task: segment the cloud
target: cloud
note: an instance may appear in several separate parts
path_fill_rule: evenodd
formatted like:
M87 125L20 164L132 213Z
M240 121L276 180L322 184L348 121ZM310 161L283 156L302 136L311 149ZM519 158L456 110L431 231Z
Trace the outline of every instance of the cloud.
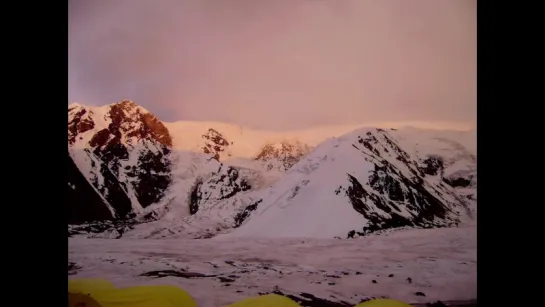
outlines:
M69 100L98 105L115 102L128 97L165 120L209 120L224 121L266 129L285 130L320 125L349 124L371 122L448 122L472 126L476 120L476 1L396 0L274 0L266 1L244 0L159 0L155 1L143 0L69 0Z

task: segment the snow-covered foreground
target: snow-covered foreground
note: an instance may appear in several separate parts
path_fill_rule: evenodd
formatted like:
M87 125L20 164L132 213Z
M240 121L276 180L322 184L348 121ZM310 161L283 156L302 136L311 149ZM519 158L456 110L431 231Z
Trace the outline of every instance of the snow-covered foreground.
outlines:
M465 300L476 299L476 240L476 226L465 226L460 228L422 229L404 230L350 240L324 239L278 239L220 238L197 240L149 239L99 239L69 238L69 261L80 267L72 278L96 277L108 279L118 286L161 284L177 285L186 290L194 297L200 307L215 307L224 306L246 297L277 289L286 294L308 293L333 301L343 301L354 304L367 297L387 296L411 303L454 300ZM138 276L147 272L169 270L199 273L207 275L203 277L165 277L161 278Z

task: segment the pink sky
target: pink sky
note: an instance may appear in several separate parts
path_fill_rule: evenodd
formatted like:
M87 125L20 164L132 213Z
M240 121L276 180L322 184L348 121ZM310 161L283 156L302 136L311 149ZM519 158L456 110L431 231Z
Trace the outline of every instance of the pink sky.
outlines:
M107 104L128 98L145 107L164 120L203 120L224 121L260 128L282 130L324 125L375 122L438 122L471 127L476 124L476 0L184 0L69 0L69 101L95 105Z

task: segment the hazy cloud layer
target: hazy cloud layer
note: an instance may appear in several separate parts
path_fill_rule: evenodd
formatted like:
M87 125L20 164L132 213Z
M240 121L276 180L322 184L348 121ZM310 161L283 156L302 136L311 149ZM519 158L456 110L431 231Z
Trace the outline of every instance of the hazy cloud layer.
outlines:
M476 119L476 0L174 0L69 0L69 100L96 105L110 103L129 98L149 109L164 120L211 120L232 122L261 128L290 129L318 125L408 121L437 121L473 125Z

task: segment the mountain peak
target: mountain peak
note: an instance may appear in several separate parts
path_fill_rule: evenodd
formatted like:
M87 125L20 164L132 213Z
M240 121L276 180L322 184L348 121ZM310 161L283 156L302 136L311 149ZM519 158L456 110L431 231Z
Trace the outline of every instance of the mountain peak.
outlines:
M127 99L125 99L119 102L113 103L107 106L109 109L118 110L122 110L128 116L133 116L143 114L152 114L148 110L134 102L134 101Z
M128 99L125 99L119 102L113 103L108 106L111 108L120 108L125 110L126 111L136 110L148 112L146 109L141 106L137 104L133 101Z
M223 134L212 128L209 128L207 132L202 135L202 138L205 140L203 150L204 154L212 154L216 160L220 161L221 154L227 150L232 143L227 140ZM230 152L226 154L230 157Z
M127 105L131 105L136 106L137 104L133 101L129 99L125 99L121 101L116 104Z
M302 157L308 153L311 149L308 145L304 144L297 140L287 141L289 140L281 140L281 141L269 143L264 146L263 147L254 160L265 162L267 170L276 169L282 171L286 171L299 161Z
M68 109L69 111L74 109L77 108L81 108L86 107L82 104L77 102L73 102L68 105Z
M68 136L69 154L90 184L103 199L105 204L112 207L112 217L123 217L129 214L139 212L151 204L161 199L171 180L170 175L170 154L172 143L172 138L166 126L154 115L129 99L116 103L103 106L86 106L79 104L69 104L68 129Z
M172 140L168 130L158 118L150 112L137 104L131 100L126 99L119 102L103 106L87 106L80 103L73 103L68 106L69 118L68 117L69 139L69 143L72 144L78 143L78 139L83 142L85 147L92 140L82 135L83 133L90 132L87 134L100 134L104 140L110 140L109 134L123 139L123 142L136 142L139 140L133 140L134 136L138 139L153 139L163 145L168 147L172 146Z

